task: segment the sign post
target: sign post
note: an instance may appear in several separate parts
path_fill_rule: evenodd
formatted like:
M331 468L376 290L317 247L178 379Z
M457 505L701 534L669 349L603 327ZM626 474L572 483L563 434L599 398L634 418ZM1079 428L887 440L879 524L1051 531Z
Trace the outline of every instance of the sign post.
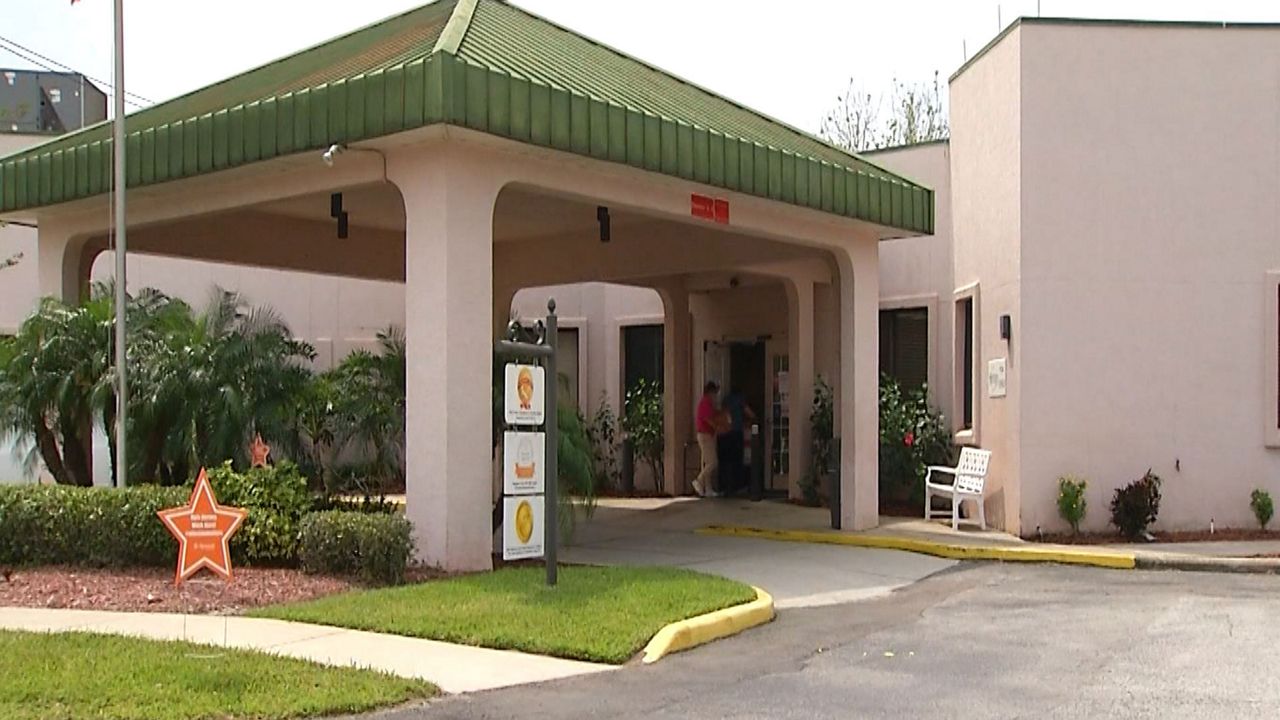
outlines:
M556 352L558 330L554 300L550 300L545 324L540 324L537 342L519 341L519 326L513 323L509 328L508 339L495 343L496 355L513 359L542 359L542 366L508 363L504 368L504 423L506 427L503 438L503 554L505 560L546 557L546 585L553 586L557 584L558 502L558 382Z

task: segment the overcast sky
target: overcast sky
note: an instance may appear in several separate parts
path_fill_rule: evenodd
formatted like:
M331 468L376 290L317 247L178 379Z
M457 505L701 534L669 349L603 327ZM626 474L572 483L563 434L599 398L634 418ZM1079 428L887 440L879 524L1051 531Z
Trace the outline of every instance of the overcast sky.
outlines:
M979 49L1018 15L1056 16L1229 21L1280 21L1280 4L1267 0L914 0L792 0L768 3L739 0L514 0L516 4L803 129L816 132L824 113L852 79L873 92L887 89L894 78L921 82L940 72L942 80ZM420 4L423 0L126 0L126 90L160 102ZM65 0L0 0L6 6L0 36L94 77L111 80L111 0L82 0L73 6ZM0 67L32 67L31 63L0 50Z

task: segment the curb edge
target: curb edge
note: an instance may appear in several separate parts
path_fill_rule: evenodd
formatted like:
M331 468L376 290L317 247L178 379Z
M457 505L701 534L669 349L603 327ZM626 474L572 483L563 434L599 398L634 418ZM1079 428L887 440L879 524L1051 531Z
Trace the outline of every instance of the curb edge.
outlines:
M993 560L1011 562L1057 563L1092 566L1113 569L1135 569L1137 565L1135 553L1121 551L1087 551L1066 547L1011 547L964 545L909 538L879 535L856 535L820 531L776 530L738 526L719 526L713 525L695 530L697 534L759 538L783 541L830 544L905 551L958 560Z
M670 654L714 641L772 621L775 616L774 602L772 596L761 588L753 586L756 596L756 600L672 623L662 628L650 641L643 650L643 664L651 664Z

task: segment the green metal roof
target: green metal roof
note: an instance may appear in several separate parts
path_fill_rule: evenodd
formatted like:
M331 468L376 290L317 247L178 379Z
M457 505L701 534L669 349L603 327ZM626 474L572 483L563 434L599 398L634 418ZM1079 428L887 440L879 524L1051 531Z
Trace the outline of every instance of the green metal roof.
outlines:
M127 175L130 188L189 177L280 156L444 122L528 143L609 161L919 233L933 232L933 191L785 125L499 0L440 0L127 117ZM106 192L110 181L111 144L109 124L103 123L0 159L0 212L39 207Z

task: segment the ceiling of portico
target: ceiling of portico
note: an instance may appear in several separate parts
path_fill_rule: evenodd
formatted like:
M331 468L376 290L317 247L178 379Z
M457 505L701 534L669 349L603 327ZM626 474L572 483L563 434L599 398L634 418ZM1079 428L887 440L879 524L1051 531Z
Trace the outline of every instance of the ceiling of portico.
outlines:
M750 285L794 274L791 269L826 262L823 251L745 234L706 221L670 219L621 208L610 208L611 242L602 242L595 200L551 194L513 186L501 192L494 211L493 226L495 282L528 286L561 282L601 281L645 284L653 278L686 277L692 289ZM323 191L168 223L161 223L131 232L134 246L140 252L389 280L404 280L405 207L399 190L392 184L380 182L341 189L351 228L349 239L336 239L336 223L330 216L330 192Z
M501 193L495 209L493 230L495 243L525 239L569 235L598 231L597 206L583 201L519 190L508 190ZM398 190L390 184L378 184L342 189L343 205L353 226L403 232L406 224L404 203ZM330 220L330 192L302 196L271 202L255 207L255 211L297 219L325 221ZM612 230L622 230L646 220L614 209L611 213Z

